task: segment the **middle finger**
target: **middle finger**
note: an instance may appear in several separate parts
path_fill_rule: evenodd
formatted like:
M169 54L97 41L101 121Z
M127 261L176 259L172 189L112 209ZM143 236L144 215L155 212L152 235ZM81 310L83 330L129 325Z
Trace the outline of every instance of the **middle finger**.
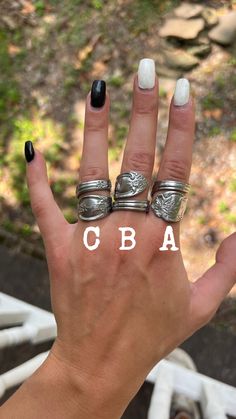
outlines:
M136 171L144 175L149 183L150 184L153 168L155 156L158 107L158 83L155 70L155 64L153 60L149 59L140 60L138 74L134 77L133 100L133 104L130 127L128 137L125 148L123 158L121 169L121 173L132 171ZM146 199L148 194L148 187L147 189L134 198L139 200Z

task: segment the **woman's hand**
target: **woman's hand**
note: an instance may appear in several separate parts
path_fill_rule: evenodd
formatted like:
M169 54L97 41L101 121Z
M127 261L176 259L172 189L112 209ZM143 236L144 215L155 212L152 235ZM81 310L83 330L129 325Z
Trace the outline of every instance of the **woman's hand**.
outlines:
M147 214L129 211L116 211L101 220L69 224L56 204L48 183L45 160L37 149L33 158L27 165L27 176L32 208L44 240L51 284L52 304L58 327L58 335L45 364L55 365L57 370L69 377L75 388L82 389L86 389L91 401L84 404L84 413L79 418L119 418L129 402L138 390L148 373L157 362L212 318L219 305L236 281L236 267L234 256L236 249L236 234L232 235L222 243L217 253L215 265L194 283L189 283L180 251L160 251L163 242L166 226L172 224L176 246L180 248L179 235L180 223L168 223L155 216L152 210ZM155 154L158 105L158 84L150 60L141 63L134 81L132 117L120 173L134 170L142 174L151 182ZM167 139L157 178L188 182L191 164L192 147L194 138L194 106L186 81L179 81L170 108L170 118ZM105 92L103 83L95 83L92 96L92 102L96 107L91 105L91 92L87 97L83 151L78 180L83 181L109 178L108 167L108 135L109 96ZM88 226L100 226L100 245L96 250L88 251L83 242L83 233ZM121 233L118 227L132 227L136 233L136 246L131 250L121 250ZM147 199L146 190L135 199Z

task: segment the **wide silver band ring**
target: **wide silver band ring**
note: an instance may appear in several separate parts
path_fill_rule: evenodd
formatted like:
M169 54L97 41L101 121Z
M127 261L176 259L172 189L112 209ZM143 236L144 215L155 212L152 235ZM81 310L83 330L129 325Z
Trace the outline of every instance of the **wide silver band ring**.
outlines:
M137 200L123 199L125 200L120 199L118 200L116 200L113 204L113 211L118 210L130 210L134 211L145 212L147 213L149 210L150 204L149 200Z
M157 217L161 218L166 221L171 222L177 222L183 219L187 204L187 194L190 189L190 184L178 181L166 180L155 182L153 186L151 195L157 194L153 198L151 203L151 207L154 213Z
M190 184L179 181L165 180L161 181L155 181L155 182L152 187L151 196L153 196L156 192L160 190L173 191L173 190L178 191L185 193L188 193L191 187Z
M134 171L129 171L131 172L127 172L121 173L118 177L117 175L115 186L114 197L115 199L126 198L132 197L137 195L144 191L148 186L148 182L144 175Z
M86 221L97 220L103 218L108 215L109 215L112 210L112 199L110 196L96 195L88 195L80 197L80 198L78 202L78 215L81 220Z
M100 190L111 191L111 181L109 180L98 179L100 180L95 180L83 182L81 182L77 185L76 190L76 195L78 199L83 193L87 192L91 192Z

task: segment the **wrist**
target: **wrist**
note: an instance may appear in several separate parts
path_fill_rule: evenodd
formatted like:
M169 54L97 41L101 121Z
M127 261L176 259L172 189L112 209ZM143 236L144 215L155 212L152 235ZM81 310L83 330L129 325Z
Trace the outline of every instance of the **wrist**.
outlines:
M50 414L50 418L66 417L68 419L94 419L95 416L98 419L120 419L132 396L126 400L127 396L123 388L119 385L118 381L112 382L107 381L102 377L97 377L91 374L90 376L85 372L84 368L74 367L58 357L52 350L47 359L37 371L25 382L26 390L31 396L32 400L36 395L40 395L42 407L42 411L47 410ZM37 405L38 413L41 409ZM39 413L38 418L42 417Z

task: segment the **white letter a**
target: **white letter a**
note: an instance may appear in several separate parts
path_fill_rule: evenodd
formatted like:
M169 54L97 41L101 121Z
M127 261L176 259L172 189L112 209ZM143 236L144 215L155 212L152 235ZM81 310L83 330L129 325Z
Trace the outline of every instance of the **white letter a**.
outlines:
M162 247L159 248L160 251L165 251L169 250L167 246L167 245L171 245L170 251L176 251L180 249L177 246L176 248L175 241L173 231L173 230L172 226L167 226L165 231L164 240Z

